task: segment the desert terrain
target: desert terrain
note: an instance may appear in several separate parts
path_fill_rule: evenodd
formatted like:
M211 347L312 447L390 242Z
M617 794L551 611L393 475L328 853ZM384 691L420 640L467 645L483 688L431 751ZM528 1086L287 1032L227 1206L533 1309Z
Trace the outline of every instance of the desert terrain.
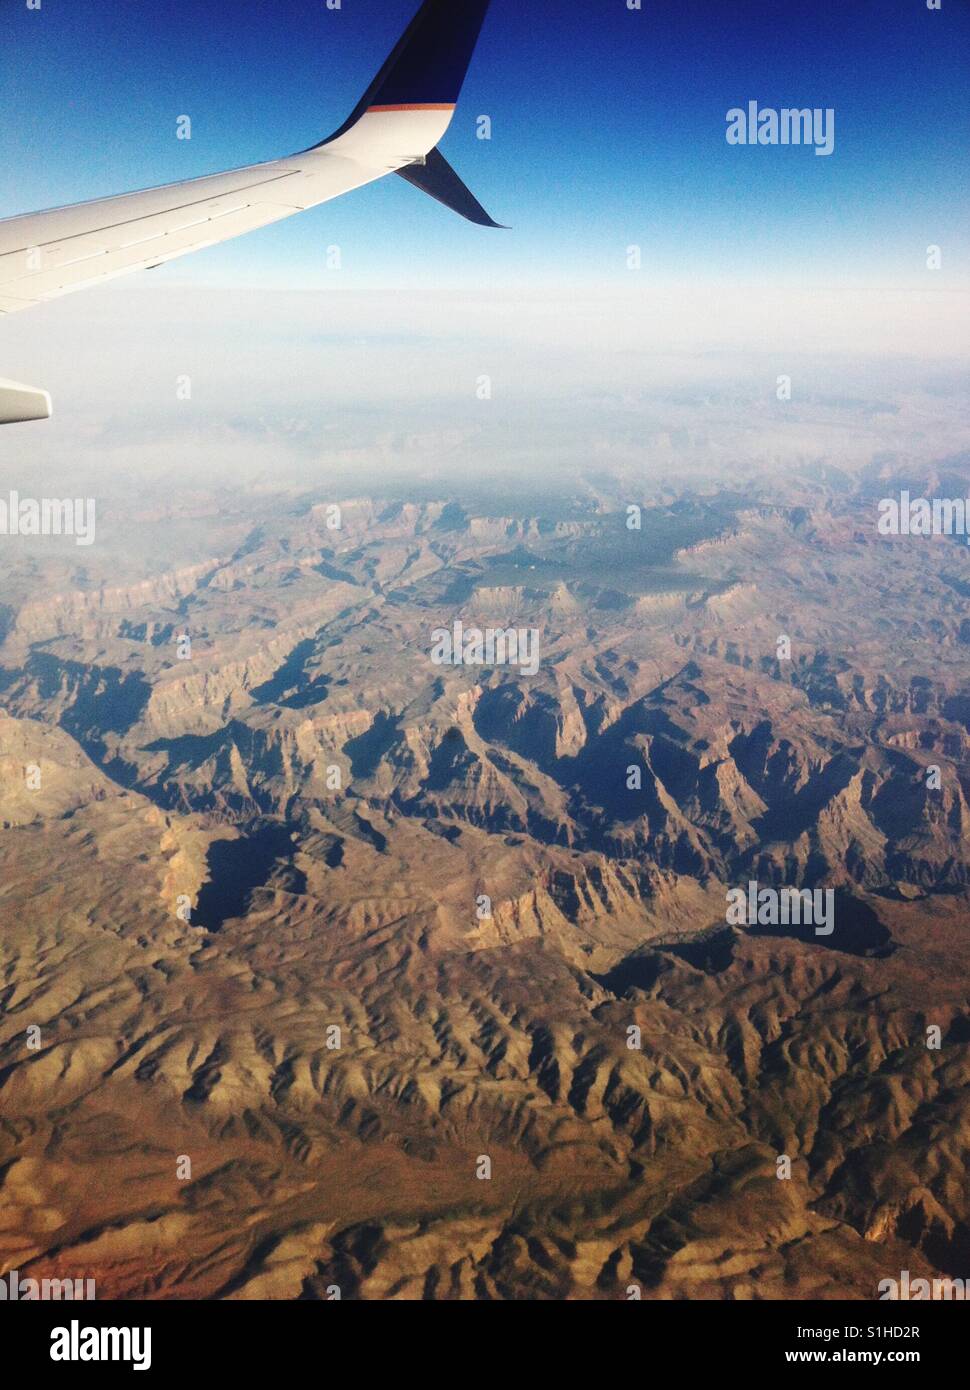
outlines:
M967 496L970 467L957 455L934 470L805 468L738 489L688 478L641 497L626 480L504 500L458 484L422 495L312 491L228 502L216 492L143 506L126 548L6 547L0 609L0 1267L97 1280L99 1298L751 1299L876 1298L879 1280L899 1274L970 1276L970 930L970 560L963 538L878 535L877 499L897 494ZM834 892L835 929L728 922L726 892L750 882ZM455 625L537 633L538 669L433 662L434 632Z

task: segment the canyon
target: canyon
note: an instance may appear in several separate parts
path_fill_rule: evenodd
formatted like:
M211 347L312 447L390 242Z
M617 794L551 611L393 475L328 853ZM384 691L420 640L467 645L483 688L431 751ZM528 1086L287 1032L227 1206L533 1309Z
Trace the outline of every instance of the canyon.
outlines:
M457 488L440 498L279 496L214 526L196 499L181 521L195 539L191 563L171 565L165 526L141 517L145 556L36 550L11 562L0 609L0 1262L27 1277L96 1278L99 1298L874 1298L885 1277L965 1277L970 1271L970 1201L964 1172L970 1132L970 712L967 548L956 538L879 535L878 497L969 482L959 459L946 479L882 465L836 480L796 473L742 496L720 484L638 501L607 485L527 511L483 508ZM730 922L729 893L750 883L834 894L834 928ZM433 662L436 629L537 631L537 667Z

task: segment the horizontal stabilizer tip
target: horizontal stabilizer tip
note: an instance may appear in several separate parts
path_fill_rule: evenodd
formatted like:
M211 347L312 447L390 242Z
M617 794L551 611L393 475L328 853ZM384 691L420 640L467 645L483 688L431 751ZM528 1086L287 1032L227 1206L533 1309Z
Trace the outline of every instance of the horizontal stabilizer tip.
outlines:
M396 171L399 176L473 223L492 228L507 229L492 219L473 195L436 147L427 156L424 164L416 163Z
M47 391L21 384L10 380L0 379L0 425L46 419L50 417L52 412L51 398Z

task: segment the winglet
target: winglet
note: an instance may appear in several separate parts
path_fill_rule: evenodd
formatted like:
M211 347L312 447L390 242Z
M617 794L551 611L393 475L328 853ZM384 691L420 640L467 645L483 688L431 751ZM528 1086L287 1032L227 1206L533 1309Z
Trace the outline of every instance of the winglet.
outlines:
M345 134L369 111L452 110L457 102L490 0L425 0L421 7L357 105L340 128L312 149L318 149Z
M399 176L468 220L478 225L492 228L507 229L492 219L436 147L427 156L424 163L411 164L396 171Z

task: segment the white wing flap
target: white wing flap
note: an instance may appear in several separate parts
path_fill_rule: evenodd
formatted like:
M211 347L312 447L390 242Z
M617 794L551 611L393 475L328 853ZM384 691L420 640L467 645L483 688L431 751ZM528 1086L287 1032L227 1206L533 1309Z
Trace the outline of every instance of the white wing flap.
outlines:
M291 215L295 208L264 203L240 206L236 206L189 225L164 230L165 218L147 219L153 225L150 231L139 222L128 224L126 230L134 239L119 246L106 245L104 235L79 238L80 245L54 243L49 261L46 247L40 264L52 267L31 272L15 280L0 280L0 292L23 297L23 306L52 298L93 283L163 262L255 229ZM24 259L23 253L7 259ZM0 265L0 277L5 269Z
M377 176L338 158L317 159L312 173L295 166L260 166L230 174L23 217L0 224L0 312L8 313L109 278L150 266L232 238L284 218Z

